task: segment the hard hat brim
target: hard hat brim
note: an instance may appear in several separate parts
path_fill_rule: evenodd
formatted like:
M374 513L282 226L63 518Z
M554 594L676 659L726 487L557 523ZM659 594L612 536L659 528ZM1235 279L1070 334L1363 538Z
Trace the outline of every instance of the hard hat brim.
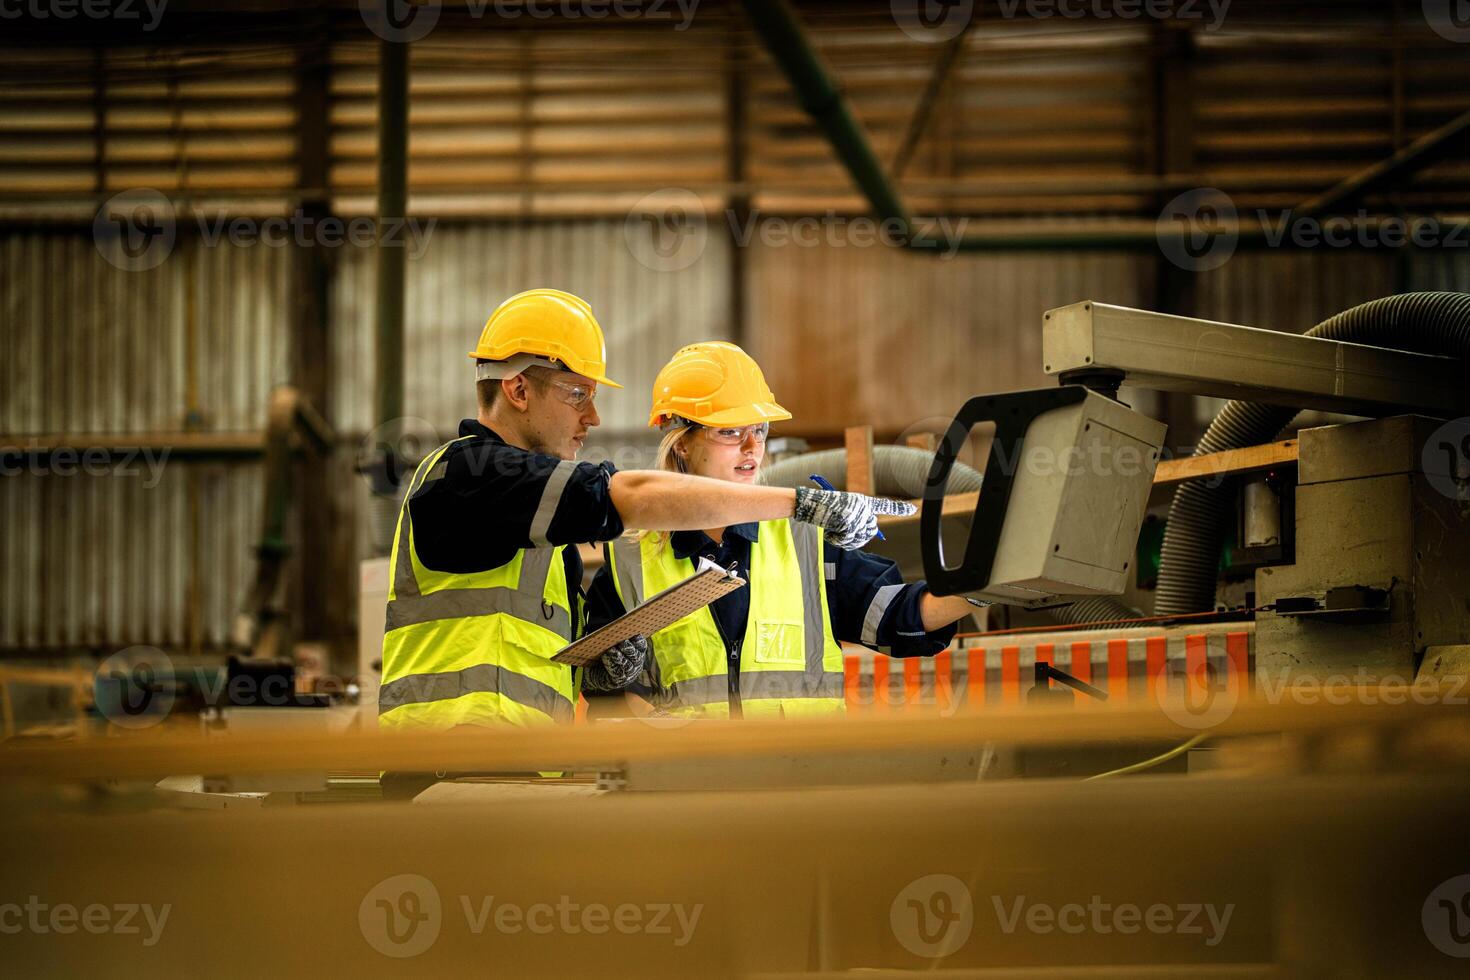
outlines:
M752 404L710 413L699 417L677 413L678 416L708 427L737 427L788 420L793 417L791 413L773 401ZM657 427L671 414L666 412L652 415L650 419L650 427Z
M618 389L625 387L609 378L600 372L578 371L571 365L562 360L561 362L566 368L599 384ZM471 359L482 360L487 360L482 352L472 351L467 353ZM530 355L537 358L542 355Z

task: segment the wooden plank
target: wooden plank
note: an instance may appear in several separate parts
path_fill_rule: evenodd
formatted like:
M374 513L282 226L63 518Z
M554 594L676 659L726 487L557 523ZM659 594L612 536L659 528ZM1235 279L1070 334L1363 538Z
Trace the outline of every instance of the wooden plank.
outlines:
M845 430L845 443L847 455L847 470L846 489L851 492L871 494L874 488L873 467L873 429L871 425L850 427Z
M1159 462L1153 483L1157 486L1198 479L1252 472L1282 466L1295 465L1298 459L1298 443L1294 438L1277 442L1198 456L1186 457Z
M910 448L916 448L931 453L936 450L938 439L936 434L931 432L926 432L908 435L905 440L905 444Z
M1263 445L1165 461L1158 465L1154 479L1155 487L1191 480L1253 472L1281 466L1294 466L1298 458L1298 440L1292 439ZM942 508L943 515L972 513L978 504L979 490L945 496ZM880 526L919 521L918 515L907 517L880 517Z
M919 714L897 715L881 722L853 718L767 723L710 721L679 730L677 739L649 726L504 728L460 732L260 733L200 735L197 721L183 716L127 737L0 745L0 783L9 786L21 780L49 783L98 778L154 778L175 773L238 773L322 770L500 772L593 768L625 760L751 758L789 755L798 733L802 752L860 756L894 750L967 746L992 741L1015 745L1064 745L1127 737L1176 738L1183 729L1153 703L1080 714L1067 706L1053 709L1018 705L944 719ZM1443 701L1395 704L1381 696L1393 687L1365 686L1346 705L1308 704L1289 695L1278 703L1245 695L1232 713L1212 730L1220 737L1283 733L1311 733L1401 729L1410 725L1432 725L1449 735L1470 727L1470 714ZM1446 697L1454 689L1447 684L1431 689Z

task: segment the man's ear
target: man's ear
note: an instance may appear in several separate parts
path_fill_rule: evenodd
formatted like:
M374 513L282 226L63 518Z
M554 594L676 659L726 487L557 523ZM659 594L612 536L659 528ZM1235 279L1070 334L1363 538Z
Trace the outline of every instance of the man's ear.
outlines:
M503 398L517 410L523 412L527 410L529 398L529 388L525 374L521 373L507 378L502 378L500 383Z

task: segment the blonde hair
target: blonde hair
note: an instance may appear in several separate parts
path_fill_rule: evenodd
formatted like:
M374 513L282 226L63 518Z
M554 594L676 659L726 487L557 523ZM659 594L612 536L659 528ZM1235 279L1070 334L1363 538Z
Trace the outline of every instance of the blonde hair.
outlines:
M688 473L687 457L678 453L676 448L694 431L694 427L681 425L670 429L663 434L655 454L655 469L681 473Z
M671 428L663 434L656 450L654 468L658 470L688 474L687 457L677 452L677 448L696 430L694 426L680 425ZM634 530L626 533L625 537L641 541L646 538L652 538L656 546L661 547L668 543L670 532Z

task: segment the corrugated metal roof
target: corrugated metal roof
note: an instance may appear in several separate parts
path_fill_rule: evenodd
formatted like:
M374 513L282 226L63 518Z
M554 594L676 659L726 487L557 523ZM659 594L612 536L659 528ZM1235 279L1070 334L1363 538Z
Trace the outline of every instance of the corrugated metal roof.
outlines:
M1050 6L952 5L945 13L974 21L903 178L911 210L979 214L1156 214L1154 70L1167 28L1191 28L1195 174L1181 176L1223 187L1244 205L1280 207L1297 203L1470 108L1470 50L1433 31L1417 6L1365 0L1234 0L1219 19L1202 3L1170 22L1101 8L1072 16ZM618 214L626 196L669 184L730 191L731 70L743 71L746 88L744 190L763 208L860 210L862 201L735 4L710 1L685 25L624 18L524 17L513 4L444 10L433 32L412 45L409 146L411 206L419 213L501 216ZM173 194L286 199L298 193L293 138L297 60L327 59L330 78L330 188L341 213L370 213L376 178L376 41L349 3L338 11L285 11L241 30L229 11L213 13L216 30L88 47L74 35L2 50L0 79L0 196L31 205L147 185ZM881 0L796 4L814 45L844 88L880 159L889 162L906 134L941 49L904 31L898 6ZM1411 207L1462 206L1470 199L1470 166L1451 160L1418 177L1399 200Z

